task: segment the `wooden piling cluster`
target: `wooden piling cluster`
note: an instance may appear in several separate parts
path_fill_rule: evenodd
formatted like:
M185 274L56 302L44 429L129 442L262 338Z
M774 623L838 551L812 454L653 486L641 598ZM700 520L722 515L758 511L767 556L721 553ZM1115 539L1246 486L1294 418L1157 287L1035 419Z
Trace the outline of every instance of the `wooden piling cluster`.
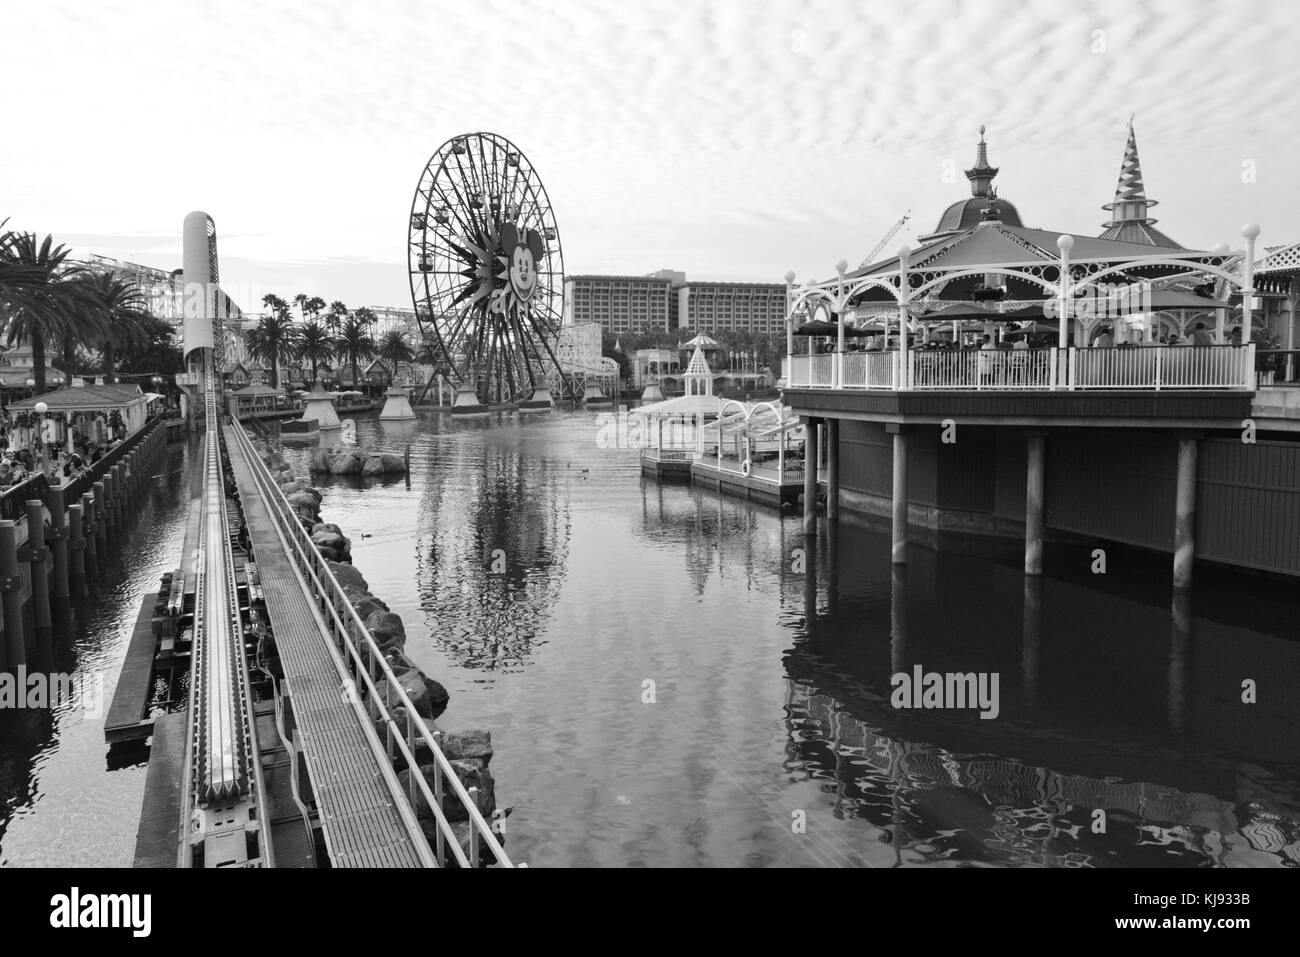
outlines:
M75 590L84 589L84 577L95 574L112 546L131 525L148 491L154 469L167 446L167 428L156 421L90 468L90 473L59 487L50 486L42 498L27 499L23 521L0 520L0 603L3 607L3 634L0 638L0 668L13 668L27 663L24 639L24 606L29 599L38 641L50 641L52 605L66 604Z

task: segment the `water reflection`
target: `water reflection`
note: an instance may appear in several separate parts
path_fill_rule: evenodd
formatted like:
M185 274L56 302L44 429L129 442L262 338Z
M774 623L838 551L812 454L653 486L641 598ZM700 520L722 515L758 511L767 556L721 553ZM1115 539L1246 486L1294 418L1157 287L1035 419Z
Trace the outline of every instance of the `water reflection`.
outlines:
M1125 605L1126 628L1110 636L1096 616L1113 614L1107 598L1074 582L1022 577L1019 622L988 600L1011 597L1010 576L972 562L939 590L929 585L938 567L957 565L952 558L917 552L908 567L881 565L877 576L889 575L887 605L868 578L841 575L847 594L812 622L787 656L789 752L804 775L835 782L833 813L867 822L897 853L897 864L943 863L1078 866L1139 865L1300 864L1294 749L1259 736L1261 717L1295 728L1295 702L1276 702L1271 716L1225 705L1234 693L1234 668L1206 702L1205 690L1222 676L1196 673L1192 651L1199 639L1190 595L1175 592L1163 631L1171 643L1141 639L1162 634L1155 607ZM897 711L889 705L888 675L918 664L935 671L1001 671L1003 720L983 723L966 711ZM1237 644L1237 650L1267 663L1275 688L1293 687L1300 674L1294 647L1257 633ZM1012 669L1001 634L1019 631L1019 660ZM1106 833L1095 833L1096 809L1106 812ZM1164 703L1158 715L1147 702ZM851 543L859 532L841 531Z
M434 639L463 667L492 672L508 672L521 668L530 657L564 580L569 530L567 500L553 466L545 459L531 457L517 448L465 442L448 449L433 480L425 487L417 519L416 574L422 608L440 624Z

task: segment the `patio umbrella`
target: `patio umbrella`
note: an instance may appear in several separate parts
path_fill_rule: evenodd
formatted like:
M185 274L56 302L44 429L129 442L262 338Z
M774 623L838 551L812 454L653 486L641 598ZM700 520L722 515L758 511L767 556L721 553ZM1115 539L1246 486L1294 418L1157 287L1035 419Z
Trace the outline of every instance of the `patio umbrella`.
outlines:
M1059 333L1059 323L1055 321L1028 320L1019 324L1018 328L1006 330L1005 335L1035 334L1044 333Z
M811 321L800 326L794 331L794 335L813 336L825 336L834 337L838 335L838 326L835 322ZM870 336L874 334L866 330L847 325L844 328L845 338Z
M935 321L950 322L954 320L963 320L972 319L976 320L999 321L1004 318L1003 314L976 304L956 302L947 304L936 310L914 317L920 321Z

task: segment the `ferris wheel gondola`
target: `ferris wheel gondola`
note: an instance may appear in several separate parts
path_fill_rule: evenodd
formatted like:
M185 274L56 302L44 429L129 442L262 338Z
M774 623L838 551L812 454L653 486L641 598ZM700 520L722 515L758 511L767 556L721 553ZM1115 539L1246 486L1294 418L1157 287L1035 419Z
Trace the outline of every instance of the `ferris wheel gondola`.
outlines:
M564 289L562 253L558 230L546 191L532 164L516 146L497 134L479 132L454 137L441 145L426 165L418 183L408 223L408 260L411 293L422 337L434 364L450 369L460 381L473 387L483 404L516 402L527 398L559 368L555 350L562 320Z

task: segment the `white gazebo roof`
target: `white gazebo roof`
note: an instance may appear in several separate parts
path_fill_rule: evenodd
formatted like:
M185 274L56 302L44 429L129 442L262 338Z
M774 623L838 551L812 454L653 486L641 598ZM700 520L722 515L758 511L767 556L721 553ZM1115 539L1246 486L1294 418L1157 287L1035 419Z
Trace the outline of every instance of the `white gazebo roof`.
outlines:
M653 416L674 416L717 415L723 399L714 395L696 394L682 396L638 407L631 410L630 414Z

